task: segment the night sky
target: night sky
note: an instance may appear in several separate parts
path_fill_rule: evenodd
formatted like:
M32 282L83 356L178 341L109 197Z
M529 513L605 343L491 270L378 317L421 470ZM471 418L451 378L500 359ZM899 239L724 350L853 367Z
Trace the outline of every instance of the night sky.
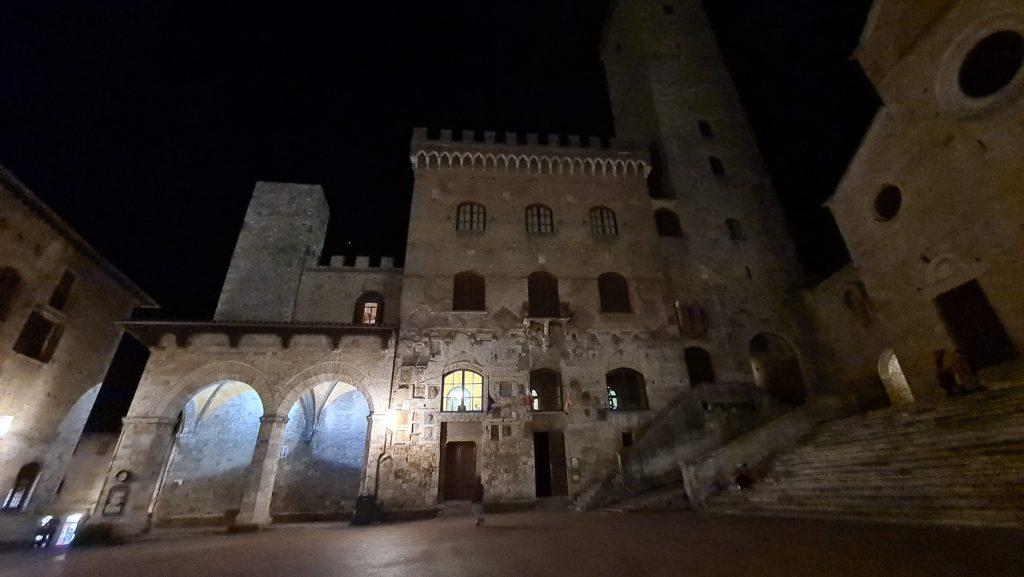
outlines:
M254 181L274 180L323 183L332 209L327 253L402 257L412 179L407 159L411 126L604 135L614 132L597 45L608 2L556 0L342 3L308 9L299 3L214 5L210 2L119 0L92 3L38 0L6 0L0 27L0 160L97 248L162 304L161 318L210 318ZM844 247L820 203L833 191L877 107L877 97L851 57L871 0L708 0L707 7L811 279L822 277L847 261ZM99 404L118 408L95 412L90 429L115 429L136 382L146 353L137 343L121 346Z

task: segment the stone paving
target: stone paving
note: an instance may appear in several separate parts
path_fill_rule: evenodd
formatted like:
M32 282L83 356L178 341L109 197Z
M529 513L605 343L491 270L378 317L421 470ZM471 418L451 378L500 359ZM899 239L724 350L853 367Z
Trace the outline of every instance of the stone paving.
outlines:
M359 528L342 525L279 526L257 534L230 535L176 532L155 540L123 546L62 551L16 551L0 555L0 573L5 577L86 576L115 575L119 577L210 576L272 577L277 576L441 577L622 576L871 576L1024 576L1024 531L1009 530L723 516L686 512L635 514L536 512L488 516L485 526L477 528L473 517L441 519Z

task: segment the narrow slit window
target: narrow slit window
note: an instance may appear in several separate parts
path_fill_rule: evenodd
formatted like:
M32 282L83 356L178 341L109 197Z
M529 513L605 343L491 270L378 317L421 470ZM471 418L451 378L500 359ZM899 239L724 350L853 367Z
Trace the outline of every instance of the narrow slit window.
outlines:
M54 309L59 310L63 310L67 304L75 279L75 275L69 271L65 271L62 276L49 301L49 305Z

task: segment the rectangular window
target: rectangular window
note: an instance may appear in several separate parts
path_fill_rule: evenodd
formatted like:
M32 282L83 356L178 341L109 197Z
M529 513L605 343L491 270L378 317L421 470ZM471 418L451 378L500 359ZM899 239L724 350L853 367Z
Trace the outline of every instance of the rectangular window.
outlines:
M725 170L724 165L721 159L717 157L709 157L709 162L712 172L716 176L725 176Z
M18 353L43 362L47 362L51 359L63 332L63 326L47 318L37 311L33 311L26 322L13 348Z
M362 325L376 325L378 321L379 304L375 302L368 302L364 304L362 316Z
M703 119L698 121L698 125L699 131L701 135L704 139L709 139L713 138L713 132L712 127L709 121Z
M73 285L75 280L75 275L69 271L65 271L50 298L49 305L54 309L59 310L63 310L68 300Z

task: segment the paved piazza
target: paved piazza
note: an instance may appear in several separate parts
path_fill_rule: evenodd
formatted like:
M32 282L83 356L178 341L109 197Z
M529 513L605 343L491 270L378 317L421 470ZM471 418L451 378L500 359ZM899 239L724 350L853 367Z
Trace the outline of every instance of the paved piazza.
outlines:
M160 539L126 546L59 551L16 551L0 556L3 577L85 576L115 575L119 577L208 576L272 577L359 576L461 577L600 576L816 576L1024 576L1024 531L760 518L743 518L682 512L651 514L577 514L546 512L488 516L485 527L475 527L473 518L442 519L357 528L344 525L279 526L257 534L238 535L189 533L164 534Z

